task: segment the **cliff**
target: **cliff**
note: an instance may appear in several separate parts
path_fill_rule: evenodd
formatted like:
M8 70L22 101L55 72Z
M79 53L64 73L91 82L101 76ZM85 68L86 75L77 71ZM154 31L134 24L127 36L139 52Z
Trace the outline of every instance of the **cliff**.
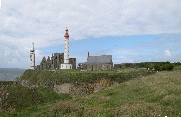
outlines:
M17 78L14 79L15 84L19 84L22 86L33 88L38 87L50 88L54 90L55 92L59 94L64 93L69 94L72 96L70 97L75 97L85 95L88 93L92 93L96 92L105 87L107 87L113 85L135 78L140 75L146 75L149 73L145 72L145 71L140 74L139 72L125 73L85 73L66 71L66 72L62 70L58 71L52 71L34 70L27 70L21 77Z

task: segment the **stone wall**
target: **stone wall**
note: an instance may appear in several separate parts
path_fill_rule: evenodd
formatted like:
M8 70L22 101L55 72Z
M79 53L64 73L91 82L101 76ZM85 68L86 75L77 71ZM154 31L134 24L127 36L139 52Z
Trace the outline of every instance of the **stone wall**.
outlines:
M76 69L76 58L69 58L69 63L72 64L72 69Z
M112 65L110 64L87 64L87 71L100 71L100 70L104 71L108 70L112 70Z
M40 65L37 65L37 70L42 70L49 69L53 70L57 68L58 70L60 68L60 64L64 63L64 53L54 53L54 55L52 54L51 61L49 55L47 61L45 57L44 57L41 62ZM69 58L69 63L72 64L72 69L76 69L76 58Z

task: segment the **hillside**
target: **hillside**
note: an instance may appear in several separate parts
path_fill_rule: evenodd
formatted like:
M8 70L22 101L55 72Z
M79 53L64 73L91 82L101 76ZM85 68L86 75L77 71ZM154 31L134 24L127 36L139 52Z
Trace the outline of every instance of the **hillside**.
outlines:
M61 93L65 93L70 94L72 98L73 97L82 96L92 92L96 92L101 89L105 87L114 85L118 83L124 82L137 77L139 76L143 76L148 75L155 73L156 72L149 72L148 74L147 70L143 69L130 69L126 70L104 71L99 71L93 72L95 71L89 72L84 72L77 70L62 70L50 71L42 70L44 71L36 70L28 70L19 78L14 79L14 82L23 86L31 88L43 87L44 88L49 88L53 89L56 93L60 94Z
M181 105L180 107L181 99L181 68L175 68L174 71L164 71L160 72L147 76L138 77L126 82L124 82L115 86L107 87L95 93L91 93L85 96L77 96L79 97L64 100L60 99L56 99L55 101L48 101L48 103L44 103L40 105L33 106L25 109L10 113L11 112L1 113L1 115L18 116L100 116L104 117L109 116L181 116Z

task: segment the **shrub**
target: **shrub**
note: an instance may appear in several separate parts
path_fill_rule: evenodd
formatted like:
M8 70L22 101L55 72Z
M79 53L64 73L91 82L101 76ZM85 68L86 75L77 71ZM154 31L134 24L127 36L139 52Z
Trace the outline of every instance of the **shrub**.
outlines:
M148 70L148 67L150 71L151 69L152 71L153 67L152 65L148 65L147 68Z
M150 65L149 68L151 71L153 69L153 65Z
M162 70L166 70L166 65L168 64L162 66Z
M156 63L154 66L154 68L156 71L160 71L161 69L161 68L160 64Z
M166 64L166 70L171 71L174 67L174 65L170 63L168 64Z

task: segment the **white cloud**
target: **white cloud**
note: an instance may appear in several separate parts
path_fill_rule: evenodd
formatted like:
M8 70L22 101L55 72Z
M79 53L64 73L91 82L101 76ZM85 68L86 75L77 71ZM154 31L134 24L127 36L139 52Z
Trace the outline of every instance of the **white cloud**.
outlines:
M172 55L169 50L165 50L164 52L166 56L171 56Z
M155 0L151 1L133 0L124 0L120 1L116 0L112 1L72 1L68 0L66 1L51 1L53 2L45 1L38 1L34 2L28 1L26 3L22 1L9 3L5 2L4 4L8 4L6 10L2 10L2 14L6 16L3 19L7 20L7 15L5 14L11 14L11 17L17 18L22 20L20 26L25 32L30 32L35 34L39 34L46 33L46 35L51 35L53 30L54 33L56 28L60 31L55 33L59 33L67 26L71 29L74 35L72 35L75 39L87 37L88 33L92 36L115 35L119 36L122 35L128 35L151 34L168 33L181 32L180 28L177 26L180 22L180 14L181 9L178 7L179 1L168 1ZM78 32L82 31L82 29L87 31L78 35ZM49 23L49 26L44 26ZM115 31L120 32L115 34ZM100 30L95 31L96 28Z
M48 47L57 46L64 43L63 37L64 33L65 27L68 27L71 40L75 40L84 39L90 36L96 37L107 36L137 35L153 34L170 33L181 33L181 20L180 22L181 14L181 2L178 0L173 1L169 0L151 0L147 1L143 0L112 0L114 1L100 0L95 1L89 0L83 0L79 1L71 0L52 0L54 1L44 0L45 1L37 0L18 0L15 1L11 0L2 1L2 6L0 14L0 20L1 18L0 27L1 32L0 35L0 44L4 42L4 45L0 47L4 52L2 55L4 60L10 61L11 55L18 57L23 54L28 57L29 56L29 52L28 48L30 48L32 42L35 42L36 48L44 48ZM124 51L124 53L122 49L117 51L123 54L125 53L134 55L138 54L133 50L129 49ZM37 57L41 57L41 52L37 53ZM166 51L167 55L170 54Z

